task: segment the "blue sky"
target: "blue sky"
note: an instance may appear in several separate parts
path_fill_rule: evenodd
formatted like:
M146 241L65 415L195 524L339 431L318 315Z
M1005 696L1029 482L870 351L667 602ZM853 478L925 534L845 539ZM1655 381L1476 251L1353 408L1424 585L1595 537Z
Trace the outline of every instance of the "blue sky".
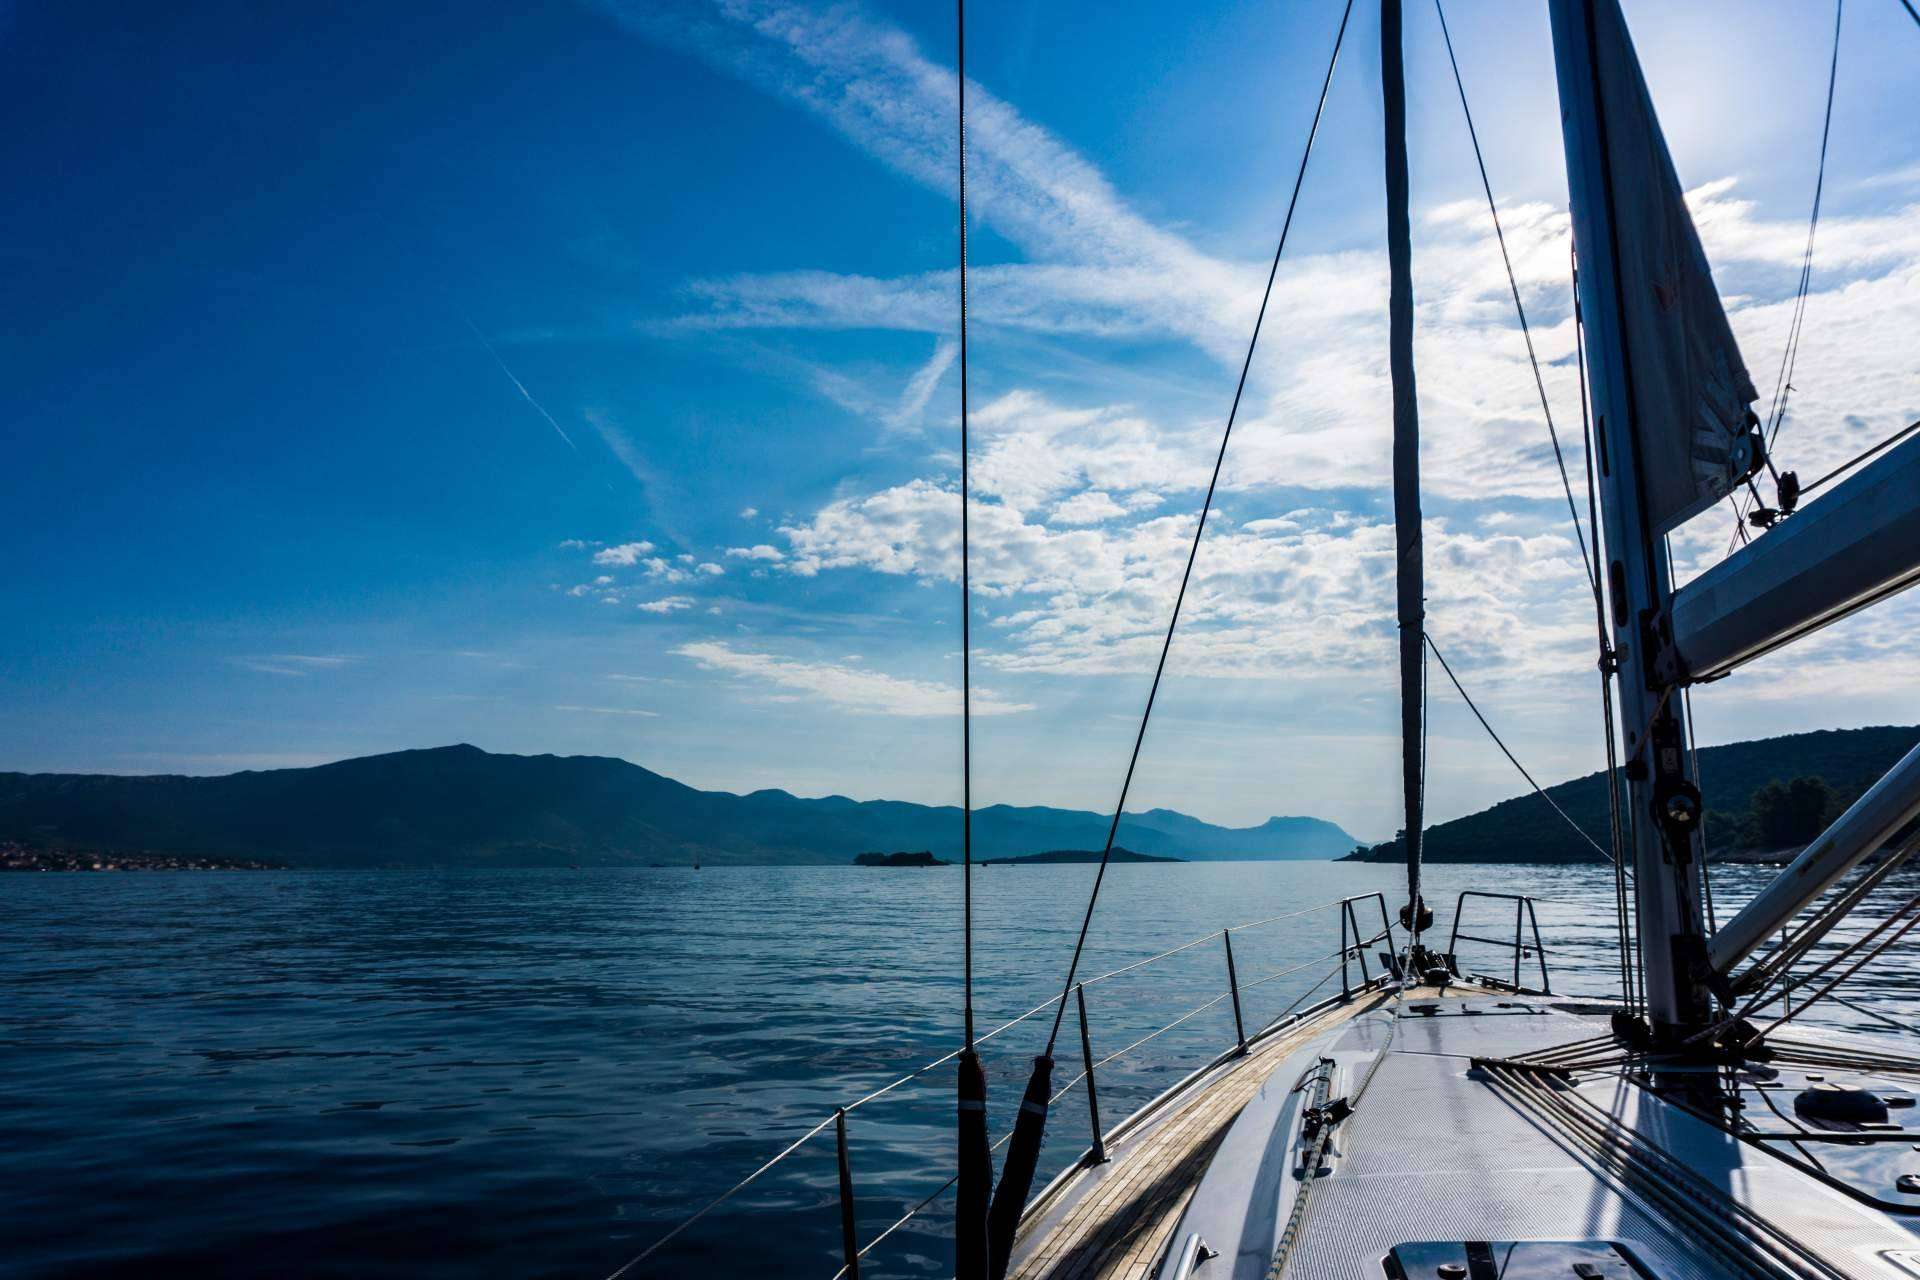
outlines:
M617 754L702 786L952 801L958 793L951 11L935 4L637 1L577 5L20 5L0 15L0 154L12 181L0 218L8 307L0 329L0 506L0 769L208 773L465 740L501 751ZM976 281L978 795L985 801L1110 806L1337 17L1334 4L1134 6L979 0L970 6ZM1312 812L1373 838L1393 830L1394 709L1376 25L1359 4L1198 578L1134 798L1227 822ZM1586 596L1431 8L1410 5L1408 29L1432 630L1524 760L1550 778L1599 763ZM1628 5L1628 15L1756 383L1772 387L1810 201L1833 10L1819 4ZM1814 290L1782 457L1812 475L1920 414L1920 134L1909 126L1920 33L1894 0L1849 3ZM1566 282L1565 189L1544 5L1456 0L1449 13L1562 426L1578 435ZM1920 717L1907 646L1919 614L1896 603L1697 697L1702 741ZM1517 779L1447 691L1434 692L1431 812L1448 817L1513 793ZM1729 518L1714 512L1675 539L1684 572L1723 551Z

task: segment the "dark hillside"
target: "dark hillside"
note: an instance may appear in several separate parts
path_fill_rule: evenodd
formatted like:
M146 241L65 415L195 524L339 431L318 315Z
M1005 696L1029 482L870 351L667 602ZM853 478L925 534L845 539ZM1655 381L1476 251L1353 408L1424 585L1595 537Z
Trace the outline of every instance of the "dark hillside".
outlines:
M222 777L0 774L0 838L42 845L264 858L296 865L351 867L402 865L639 865L664 862L845 864L859 849L925 849L946 860L958 857L961 823L958 808L831 797L807 800L776 789L743 795L698 790L627 762L611 758L501 755L464 745L354 759L312 768L239 773ZM1333 824L1306 817L1276 818L1254 828L1223 828L1168 810L1128 816L1119 829L1125 844L1146 854L1175 857L1332 858L1353 845L1352 837ZM1107 815L1041 807L993 806L975 813L975 856L1019 856L1038 850L1096 846L1106 838Z
M1702 790L1709 810L1709 845L1715 845L1716 819L1746 814L1763 786L1805 778L1823 778L1837 796L1851 800L1920 740L1920 726L1885 726L1846 730L1824 730L1701 749L1698 758ZM1427 828L1423 843L1423 858L1437 862L1581 862L1594 860L1596 854L1536 795L1529 792L1477 813ZM1556 803L1603 847L1608 843L1606 774L1602 771L1546 788ZM1398 839L1349 854L1349 861L1400 861L1404 856Z

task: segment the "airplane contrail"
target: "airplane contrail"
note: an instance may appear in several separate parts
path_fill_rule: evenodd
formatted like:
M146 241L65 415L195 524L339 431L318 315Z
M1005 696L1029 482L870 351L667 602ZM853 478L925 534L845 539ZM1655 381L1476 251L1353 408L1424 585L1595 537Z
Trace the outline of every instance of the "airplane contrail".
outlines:
M565 443L578 454L578 448L554 417L534 398L523 383L510 369L471 319L463 317L476 338L521 395L549 424Z

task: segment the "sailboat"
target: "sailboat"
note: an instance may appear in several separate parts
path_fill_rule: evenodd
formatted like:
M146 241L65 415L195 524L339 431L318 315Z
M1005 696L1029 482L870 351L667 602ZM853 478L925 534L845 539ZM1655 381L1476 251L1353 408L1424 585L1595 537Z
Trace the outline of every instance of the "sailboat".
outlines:
M1401 0L1379 0L1386 191L1406 897L1395 923L1381 894L1339 902L1341 991L1257 1027L1244 1024L1230 930L1223 932L1235 1036L1216 1056L1117 1125L1101 1124L1085 1001L1077 946L1059 996L1006 1025L975 1035L969 886L965 1041L952 1053L821 1121L746 1182L818 1136L836 1136L846 1275L857 1277L896 1228L951 1191L958 1280L1363 1280L1920 1279L1920 1058L1806 1025L1799 1017L1920 924L1920 895L1844 944L1835 929L1920 848L1920 747L1908 754L1730 919L1708 911L1702 796L1689 742L1689 692L1920 581L1920 436L1886 442L1814 487L1775 467L1756 389L1718 296L1618 0L1548 0L1572 216L1589 494L1586 534L1609 768L1621 988L1617 1001L1555 997L1527 901L1493 891L1478 896L1513 903L1512 977L1464 973L1453 941L1441 947L1421 886L1425 629ZM875 1240L858 1239L846 1117L910 1079L956 1066L958 1143L952 1179ZM1755 536L1714 568L1676 587L1665 548L1668 532L1714 505L1740 502ZM1017 1105L990 1101L977 1044L1033 1017L1054 1027ZM1057 1178L1033 1188L1052 1103L1078 1085L1088 1096L1091 1143ZM964 3L960 72L962 539L966 546ZM1296 201L1354 5L1346 0L1293 194ZM738 1184L629 1265L640 1265L747 1182ZM1056 1092L1055 1051L1083 1070ZM1096 912L1103 860L1080 929L1082 944ZM1000 1143L989 1142L994 1110L1013 1123ZM1057 1043L1076 1006L1080 1039ZM1210 486L1186 569L1204 537ZM1538 984L1520 961L1539 956Z

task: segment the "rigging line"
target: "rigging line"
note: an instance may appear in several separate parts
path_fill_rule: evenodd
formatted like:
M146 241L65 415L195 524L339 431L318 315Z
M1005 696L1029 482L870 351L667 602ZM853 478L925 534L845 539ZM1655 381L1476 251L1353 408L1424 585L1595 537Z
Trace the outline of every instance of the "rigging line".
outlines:
M956 131L959 315L960 463L962 735L963 965L963 1041L956 1072L956 1196L954 1218L955 1268L960 1280L978 1280L989 1273L992 1150L987 1141L987 1082L976 1052L974 993L972 847L972 765L969 330L965 35L965 0L956 0ZM857 1273L857 1258L847 1264Z
M1920 10L1917 10L1911 0L1900 0L1900 2L1907 12L1913 19L1917 26L1920 26Z
M1119 977L1215 940L1229 930L1218 930L1188 942L1088 978L1081 982L1080 986L1091 986ZM961 1050L954 1050L938 1057L845 1105L842 1109L849 1114L929 1072L952 1061L960 1055ZM1059 996L1054 996L977 1036L974 1044L983 1044L1052 1007ZM1293 919L1341 906L1345 900L1333 901L1233 926L1231 932L1241 932L1276 922Z
M1698 862L1698 878L1709 934L1716 933L1718 928L1709 867L1710 860L1707 833L1706 813L1703 807L1700 817L1700 848ZM1682 697L1686 736L1686 754L1688 781L1698 788L1700 781L1690 687L1682 686ZM1666 556L1670 582L1675 577L1671 535L1663 535L1661 541Z
M1877 1011L1836 994L1829 997L1837 1003L1884 1024L1912 1035L1920 1035L1920 1031L1910 1024L1899 1022Z
M1831 956L1803 976L1786 981L1770 994L1764 987L1736 1011L1731 1012L1718 1023L1691 1036L1686 1043L1692 1043L1716 1034L1739 1020L1748 1019L1758 1011L1784 999L1789 1002L1793 992L1811 984L1832 968L1869 945L1900 918L1920 906L1920 895L1914 895L1865 934L1844 944ZM1841 975L1842 979L1881 953L1893 939L1886 939L1871 947L1858 963ZM1812 1003L1812 999L1803 1000L1801 1009L1791 1011L1796 1014ZM1905 932L1904 928L1893 935L1894 940Z
M1831 118L1837 80L1837 60L1845 0L1836 0L1833 38L1816 180L1802 265L1797 291L1796 305L1769 415L1769 449L1779 433L1792 389L1791 380L1803 327L1806 298L1809 293L1815 236L1820 215L1830 134Z
M1421 656L1420 684L1420 754L1419 811L1424 822L1428 767L1430 693L1428 647L1423 645ZM1405 949L1401 954L1405 957L1408 970L1412 969L1419 936L1417 931L1419 903L1414 895L1410 894L1409 903L1408 930Z
M1538 783L1507 747L1466 692L1443 655L1427 633L1426 643L1459 694L1495 743L1536 792L1545 800L1563 820L1603 858L1612 861L1611 855L1565 813Z
M835 1118L830 1116L797 1138L782 1150L657 1240L627 1263L609 1275L608 1280L619 1280L694 1224L780 1162L801 1146L833 1124Z
M1067 1005L1066 995L1071 989L1132 781L1217 486L1234 425L1316 137L1330 93L1331 83L1353 7L1353 0L1346 1L1295 178L1276 249L1211 476L1137 733L1069 967L1044 1056L1051 1057Z
M973 1048L975 1027L973 1000L973 925L971 862L971 752L970 597L968 307L968 233L966 199L965 33L963 0L956 0L958 195L959 221L959 317L960 451L963 744L963 869L964 1033L967 1049Z
M1816 231L1820 216L1833 106L1837 81L1837 64L1845 0L1836 0L1833 35L1816 180L1803 259L1787 338L1770 406L1766 430L1766 452L1770 457L1786 416L1809 293ZM1749 505L1736 503L1741 528Z
M1804 500L1809 494L1857 467L1869 459L1899 443L1920 430L1920 421L1916 421L1836 467L1809 483L1802 485L1799 492L1800 499ZM1742 546L1749 540L1744 519L1736 519L1735 529ZM1739 516L1739 507L1734 494L1729 494L1729 501ZM1728 554L1734 550L1734 539L1729 539Z
M1593 592L1607 777L1609 840L1614 866L1617 938L1622 979L1623 1004L1632 1009L1635 997L1633 948L1629 919L1629 897L1626 876L1627 859L1623 842L1612 687L1611 656L1604 596L1596 579ZM1601 562L1600 530L1595 463L1598 441L1591 424L1584 350L1584 330L1578 292L1577 250L1569 241L1569 261L1585 478L1594 561Z
M1761 993L1776 980L1785 984L1782 994L1791 1009L1792 967L1808 955L1846 918L1920 847L1915 841L1910 841L1866 873L1852 886L1837 893L1808 917L1797 933L1789 934L1783 926L1782 942L1763 957L1757 958L1746 972L1735 979L1736 990Z
M1801 487L1802 497L1857 466L1868 459L1900 442L1920 429L1920 421L1916 421L1810 483Z
M1559 438L1551 414L1550 404L1497 208L1444 12L1441 0L1434 0L1460 102L1468 129L1510 289L1563 486L1570 517L1581 552L1588 581L1597 590L1598 584L1592 559L1588 555L1586 536L1582 528Z
M1834 978L1825 986L1806 999L1795 1009L1782 1015L1764 1029L1755 1039L1761 1040L1787 1022L1799 1016L1829 994L1868 963L1876 959L1920 923L1920 913L1915 915L1847 969ZM1919 894L1900 910L1904 913L1920 903Z

